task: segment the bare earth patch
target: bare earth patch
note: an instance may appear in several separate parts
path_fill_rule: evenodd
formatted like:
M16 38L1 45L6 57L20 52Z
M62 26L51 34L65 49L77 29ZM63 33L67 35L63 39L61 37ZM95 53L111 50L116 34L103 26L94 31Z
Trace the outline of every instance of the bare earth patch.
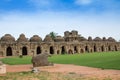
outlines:
M92 78L96 78L100 79L109 78L113 80L120 80L120 70L113 70L107 69L103 70L99 68L94 68L82 66L73 65L63 64L56 64L53 66L49 66L41 67L37 67L41 70L39 71L55 72L59 72L64 74L68 73L75 74L73 73L78 74L79 74L85 77ZM7 65L7 72L16 72L27 71L31 71L32 65Z

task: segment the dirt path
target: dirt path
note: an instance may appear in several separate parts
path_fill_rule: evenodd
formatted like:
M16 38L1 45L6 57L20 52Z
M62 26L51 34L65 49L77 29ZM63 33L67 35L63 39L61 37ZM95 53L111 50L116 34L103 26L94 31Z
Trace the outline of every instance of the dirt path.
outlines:
M94 68L82 66L70 65L60 64L56 64L53 66L49 66L41 67L37 67L42 71L54 72L69 73L74 73L86 76L86 77L90 77L103 78L107 78L107 77L112 79L115 80L120 80L120 70L102 70L98 68ZM17 65L13 66L7 65L7 72L16 72L27 71L31 71L32 65Z

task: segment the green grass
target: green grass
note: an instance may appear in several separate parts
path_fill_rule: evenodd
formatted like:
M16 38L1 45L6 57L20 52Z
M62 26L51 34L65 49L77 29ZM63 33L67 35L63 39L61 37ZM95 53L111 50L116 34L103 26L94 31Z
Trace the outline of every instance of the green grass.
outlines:
M22 58L18 57L9 57L1 59L2 62L6 64L14 65L27 64L31 64L31 61L32 57L30 56L23 56Z
M78 54L72 55L53 55L53 56L48 58L50 62L62 64L72 64L84 66L95 67L103 69L116 69L120 70L120 53L119 51L117 52L109 52L93 53ZM5 58L1 59L4 63L13 65L20 64L31 64L31 57L29 56L25 56L22 58L17 57Z
M89 53L83 54L69 55L57 55L50 58L49 57L49 61L53 62L53 63L68 64L72 64L84 66L95 67L105 69L116 69L120 70L120 52L104 52L100 53Z

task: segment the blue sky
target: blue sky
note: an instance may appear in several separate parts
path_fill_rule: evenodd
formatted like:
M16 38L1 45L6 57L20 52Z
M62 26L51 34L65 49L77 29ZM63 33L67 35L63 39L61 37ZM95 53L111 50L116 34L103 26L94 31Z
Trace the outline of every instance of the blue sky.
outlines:
M12 35L17 39L21 33L23 33L29 38L36 34L43 38L44 38L46 34L48 34L52 31L56 32L57 33L62 36L64 35L64 31L67 31L76 30L83 36L87 38L88 36L92 36L94 38L97 36L101 37L101 38L105 36L107 38L111 36L117 40L120 40L120 0L0 0L0 36L1 38L4 34L8 33Z

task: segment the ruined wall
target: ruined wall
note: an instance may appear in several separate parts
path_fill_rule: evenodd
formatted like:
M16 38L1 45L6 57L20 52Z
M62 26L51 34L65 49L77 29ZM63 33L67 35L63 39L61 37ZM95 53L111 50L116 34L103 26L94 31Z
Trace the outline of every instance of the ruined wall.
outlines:
M105 37L102 39L101 39L98 37L97 37L94 39L93 39L90 37L87 39L80 35L79 35L77 31L70 31L72 32L67 31L64 33L64 37L58 36L53 40L47 35L43 41L38 35L35 35L29 39L24 36L26 35L22 34L21 34L19 38L16 40L10 35L8 35L8 34L2 37L1 36L0 45L0 56L11 56L28 55L36 55L42 53L44 53L46 51L50 53L51 54L70 54L83 53L87 52L85 53L99 52L116 51L120 51L120 42L117 42L112 38L111 37L107 39Z

